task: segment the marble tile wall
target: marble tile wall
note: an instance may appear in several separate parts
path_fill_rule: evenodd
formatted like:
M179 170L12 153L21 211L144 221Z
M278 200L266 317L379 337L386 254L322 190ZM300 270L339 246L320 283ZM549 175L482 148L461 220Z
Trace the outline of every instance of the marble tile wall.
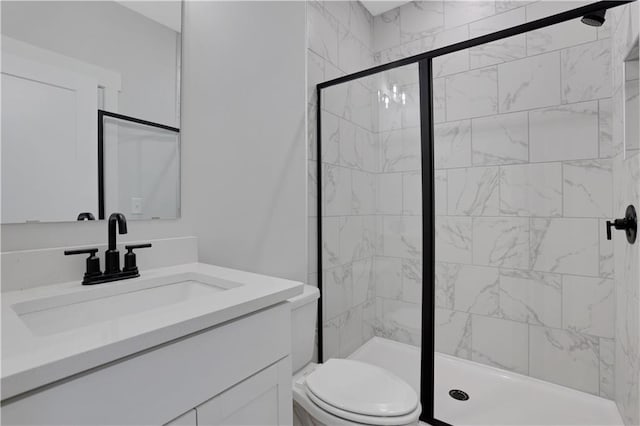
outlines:
M373 18L358 1L307 1L308 50L307 55L308 105L308 210L309 220L308 243L309 284L317 285L317 203L321 201L323 209L323 248L324 346L324 358L347 356L372 335L368 319L374 315L375 307L374 266L376 235L376 174L379 164L375 117L372 100L371 82L364 80L334 87L324 92L322 102L322 199L318 201L317 188L316 116L317 107L315 84L373 66Z
M640 394L639 389L640 371L640 274L638 266L640 262L640 253L639 244L629 245L623 234L619 233L613 236L613 249L615 305L616 313L614 347L606 349L608 357L615 370L615 381L609 384L613 391L618 408L626 425L640 425ZM633 46L637 46L639 33L638 24L638 3L611 9L607 16L611 23L612 78L613 104L610 152L613 157L613 215L620 218L628 204L634 204L637 208L640 203L640 155L637 150L624 148L638 146L638 118L637 111L631 117L625 117L626 102L625 77L629 80L629 73L624 71L624 61Z
M439 351L556 383L611 399L615 398L613 364L616 343L613 244L604 238L604 220L613 216L614 149L612 130L611 21L599 29L572 21L447 55L434 61L436 200L436 344ZM576 2L434 1L411 3L374 18L374 47L376 63L383 63L523 23L579 6ZM415 221L405 208L406 200L420 199L420 186L393 174L419 172L419 136L400 120L386 119L397 135L405 134L403 149L385 150L385 128L380 129L379 213L382 217L382 251L376 256L377 323L384 326L386 317L400 317L420 302L420 284L406 297L402 262L413 259L420 271L421 252L411 250L417 244L420 216ZM411 329L396 321L387 336L411 343ZM406 84L400 76L393 76L389 83ZM388 152L396 153L398 158L388 159Z

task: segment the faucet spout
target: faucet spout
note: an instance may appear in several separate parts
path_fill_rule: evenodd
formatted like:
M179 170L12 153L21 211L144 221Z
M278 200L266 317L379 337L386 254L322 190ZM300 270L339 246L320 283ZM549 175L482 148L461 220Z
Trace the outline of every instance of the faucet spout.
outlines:
M119 234L127 234L127 224L125 216L121 213L112 213L108 220L108 250L116 250L116 224L118 228Z

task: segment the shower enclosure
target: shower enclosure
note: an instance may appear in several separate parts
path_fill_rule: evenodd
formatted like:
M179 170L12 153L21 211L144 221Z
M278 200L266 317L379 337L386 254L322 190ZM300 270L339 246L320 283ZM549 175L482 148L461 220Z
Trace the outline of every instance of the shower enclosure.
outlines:
M319 312L319 360L348 357L377 364L401 376L421 393L422 420L432 424L618 424L614 398L615 309L612 242L605 239L604 221L616 215L612 198L613 176L611 40L579 20L585 14L625 4L603 1L508 28L473 27L469 39L318 85L318 265L321 300ZM588 44L575 35L585 31L594 33Z

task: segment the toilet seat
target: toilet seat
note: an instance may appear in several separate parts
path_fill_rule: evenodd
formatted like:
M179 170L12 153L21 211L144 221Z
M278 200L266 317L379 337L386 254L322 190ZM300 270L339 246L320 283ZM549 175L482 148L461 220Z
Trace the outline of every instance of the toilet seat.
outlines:
M376 425L404 425L416 422L420 413L421 409L416 392L405 382L390 372L379 367L358 361L343 359L330 359L324 364L318 366L314 371L307 375L304 381L305 394L311 402L324 411L342 419L363 424Z

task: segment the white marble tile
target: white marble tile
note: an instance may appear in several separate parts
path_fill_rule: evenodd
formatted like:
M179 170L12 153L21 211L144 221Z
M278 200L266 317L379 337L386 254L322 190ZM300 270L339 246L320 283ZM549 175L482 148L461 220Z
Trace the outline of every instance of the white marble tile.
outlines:
M598 158L598 106L596 101L546 108L529 112L530 134L530 161L535 162Z
M419 88L419 84L411 84L401 87L401 93L404 93L405 97L405 103L401 107L401 122L403 128L416 127L420 127L420 111Z
M498 112L498 89L497 68L491 67L466 72L446 77L445 87L446 93L446 118L450 121L495 114Z
M610 99L604 99L599 101L599 154L600 158L609 158L613 156L612 126L612 100Z
M498 167L473 167L475 168L457 169L448 170L448 214L453 215L476 216L497 216L499 211L499 178Z
M341 219L339 233L339 256L341 264L346 264L350 262L367 258L374 255L375 250L376 228L374 216L346 216Z
M437 216L435 223L435 257L437 261L460 263L471 264L472 256L472 223L470 217L457 217Z
M469 49L469 60L471 69L479 68L520 59L526 57L526 43L525 34L519 35L488 43L483 44Z
M401 42L405 42L422 38L430 34L441 31L444 26L444 10L442 1L413 1L400 7Z
M420 305L422 304L422 261L419 259L402 259L402 299L407 302Z
M454 263L435 262L435 304L437 308L453 309L455 301L455 283L458 275L463 265Z
M640 147L640 131L637 120L640 114L639 99L640 101L639 80L625 81L625 97L624 110L625 116L624 120L625 124L624 130L625 132L624 141L625 151L629 154L632 150L637 151Z
M528 374L528 325L496 318L473 315L472 324L473 331L472 346L472 360L478 362L522 374Z
M611 41L606 39L566 49L561 51L562 93L562 102L571 103L610 97L612 93L611 78L610 72L611 68Z
M498 14L470 23L469 28L470 38L473 38L488 34L516 26L524 23L526 18L524 8L517 8L507 12Z
M354 169L365 170L371 172L378 172L379 152L378 135L374 133L354 125L342 119L340 133L340 162L343 166Z
M351 119L356 124L364 128L365 129L373 131L374 129L373 96L368 88L364 86L361 82L355 81L348 84L348 96Z
M308 161L307 174L307 215L310 217L317 217L318 198L317 175L317 161Z
M351 213L353 214L366 215L375 214L376 210L376 175L372 173L352 170L352 194L351 198L352 202L352 208Z
M496 7L496 13L502 13L509 10L516 8L520 8L525 6L533 1L529 0L496 0L495 9Z
M434 58L432 63L433 77L437 78L469 70L470 60L469 53L469 49L465 49L454 52Z
M571 331L553 329L535 326L530 326L530 349L529 374L537 378L594 394L598 394L599 384L599 346L597 338L579 334Z
M307 103L307 155L309 160L317 160L317 102Z
M385 256L401 257L408 258L420 258L422 250L422 216L385 216L383 219L383 252Z
M377 125L379 133L392 130L397 130L402 128L402 105L391 100L387 106L383 101L377 103L378 119ZM392 92L392 87L390 84L388 87L384 87L381 93L386 93L389 97Z
M472 323L471 314L436 308L435 313L435 341L436 351L447 354L466 359L471 359L471 350Z
M462 120L462 121L443 123L434 126L434 161L436 169L440 169L460 167L467 167L471 165L471 120Z
M345 120L339 118L331 113L323 111L321 119L321 126L322 162L336 165L340 165L340 152L341 138L348 139L350 135L345 135L344 129L348 126L353 130L353 125Z
M378 183L378 206L377 211L381 214L385 214L398 215L402 214L403 204L403 190L402 173L382 173L377 175Z
M406 215L422 215L422 182L421 180L422 176L421 172L407 172L402 175L402 213Z
M421 314L420 305L413 304L398 300L376 298L382 302L381 313L377 316L382 319L380 322L381 328L376 331L376 335L396 341L419 347L421 338Z
M419 128L411 128L387 132L380 133L381 159L381 172L393 172L421 170L420 141L420 132Z
M323 213L328 216L344 215L351 214L352 197L351 176L351 170L327 164L323 164L322 183Z
M529 146L528 139L528 112L519 112L515 113L505 114L482 118L472 119L472 161L474 165L494 165L526 163L528 159Z
M339 254L340 242L340 225L341 217L322 217L322 228L323 268L329 268L341 265L340 264L340 258Z
M495 12L495 1L484 1L482 0L468 1L448 0L444 2L444 18L445 27L450 28L455 27L475 21L493 15Z
M525 34L515 36L493 42L487 43L474 47L469 50L471 68L477 68L522 58L526 55L526 47ZM518 8L507 12L492 16L469 24L470 38L477 37L525 23L525 8Z
M318 269L318 263L317 224L317 218L309 217L307 225L307 248L307 273L317 273Z
M551 219L542 219L532 218L531 223L531 265L534 270L585 275L590 276L599 276L599 256L598 219L567 219L563 218Z
M316 85L324 81L325 79L325 60L311 50L307 50L307 102L317 102Z
M525 269L529 269L529 218L489 218L475 217L473 221L473 264Z
M353 296L352 273L351 265L345 265L323 271L323 275L324 281L322 294L324 299L323 307L324 311L324 319L327 320L333 319L339 315L343 314L351 308L353 301Z
M606 221L600 221L598 235L599 233L599 265L600 277L605 278L614 278L614 252L612 241L606 240Z
M340 318L339 338L340 357L347 357L364 343L362 335L362 306L357 306L350 309Z
M373 26L373 51L380 51L400 45L400 10L396 8L374 17Z
M505 63L498 65L498 72L500 77L498 81L499 109L501 113L518 111L559 104L561 92L560 87L560 58L558 52L526 58Z
M331 0L323 1L324 7L327 13L331 14L334 18L344 26L348 28L350 25L350 8L349 1Z
M371 339L375 335L376 321L376 298L369 300L362 304L362 329L363 341L365 342Z
M349 29L369 50L373 49L373 17L369 11L358 1L349 1L350 11L350 18Z
M404 57L411 56L433 50L442 47L466 40L469 38L468 25L466 25L456 27L437 32L419 39L405 43L401 47L401 56Z
M613 203L612 190L613 184L612 161L608 159L584 160L567 162L563 163L563 187L564 217L613 217Z
M434 210L436 215L446 215L448 207L447 196L447 170L434 170L435 180L435 186L434 190L435 204Z
M562 327L562 297L561 276L557 274L509 269L500 269L500 307L502 315L507 319L532 324L558 328Z
M597 31L595 27L590 27L576 19L569 21L526 33L527 37L527 56L535 55L585 43L597 40ZM530 20L529 15L529 7L536 7L535 3L527 7L527 19ZM536 3L554 3L542 1Z
M400 300L402 297L402 262L401 258L376 256L375 261L375 295L382 298Z
M539 164L530 164L505 166L500 168L500 214L504 215L527 216L540 216L549 217L562 215L562 163L541 163Z
M323 324L323 355L324 359L334 358L339 356L339 329L338 318L331 320L325 320Z
M325 12L317 3L312 2L308 4L307 13L307 22L308 44L309 49L313 51L323 58L328 60L337 66L338 59L338 21L333 17Z
M613 280L607 279L564 275L563 280L563 328L582 333L607 338L615 338L614 328L615 312L614 287Z
M339 29L338 50L338 67L344 72L348 74L370 68L373 64L373 54L353 33L341 26Z
M614 366L615 368L615 341L612 339L607 339L599 338L600 372L600 382L599 395L604 398L615 400Z
M372 300L375 296L375 281L376 273L374 260L373 256L365 259L353 262L352 267L353 297L353 305L356 306L361 304L368 300Z
M445 79L443 78L433 79L433 113L434 123L444 122L446 119L445 113L446 114Z
M454 307L456 311L460 311L493 316L498 315L499 311L499 272L498 268L467 265L462 265L455 277L453 285L455 290L454 301Z

